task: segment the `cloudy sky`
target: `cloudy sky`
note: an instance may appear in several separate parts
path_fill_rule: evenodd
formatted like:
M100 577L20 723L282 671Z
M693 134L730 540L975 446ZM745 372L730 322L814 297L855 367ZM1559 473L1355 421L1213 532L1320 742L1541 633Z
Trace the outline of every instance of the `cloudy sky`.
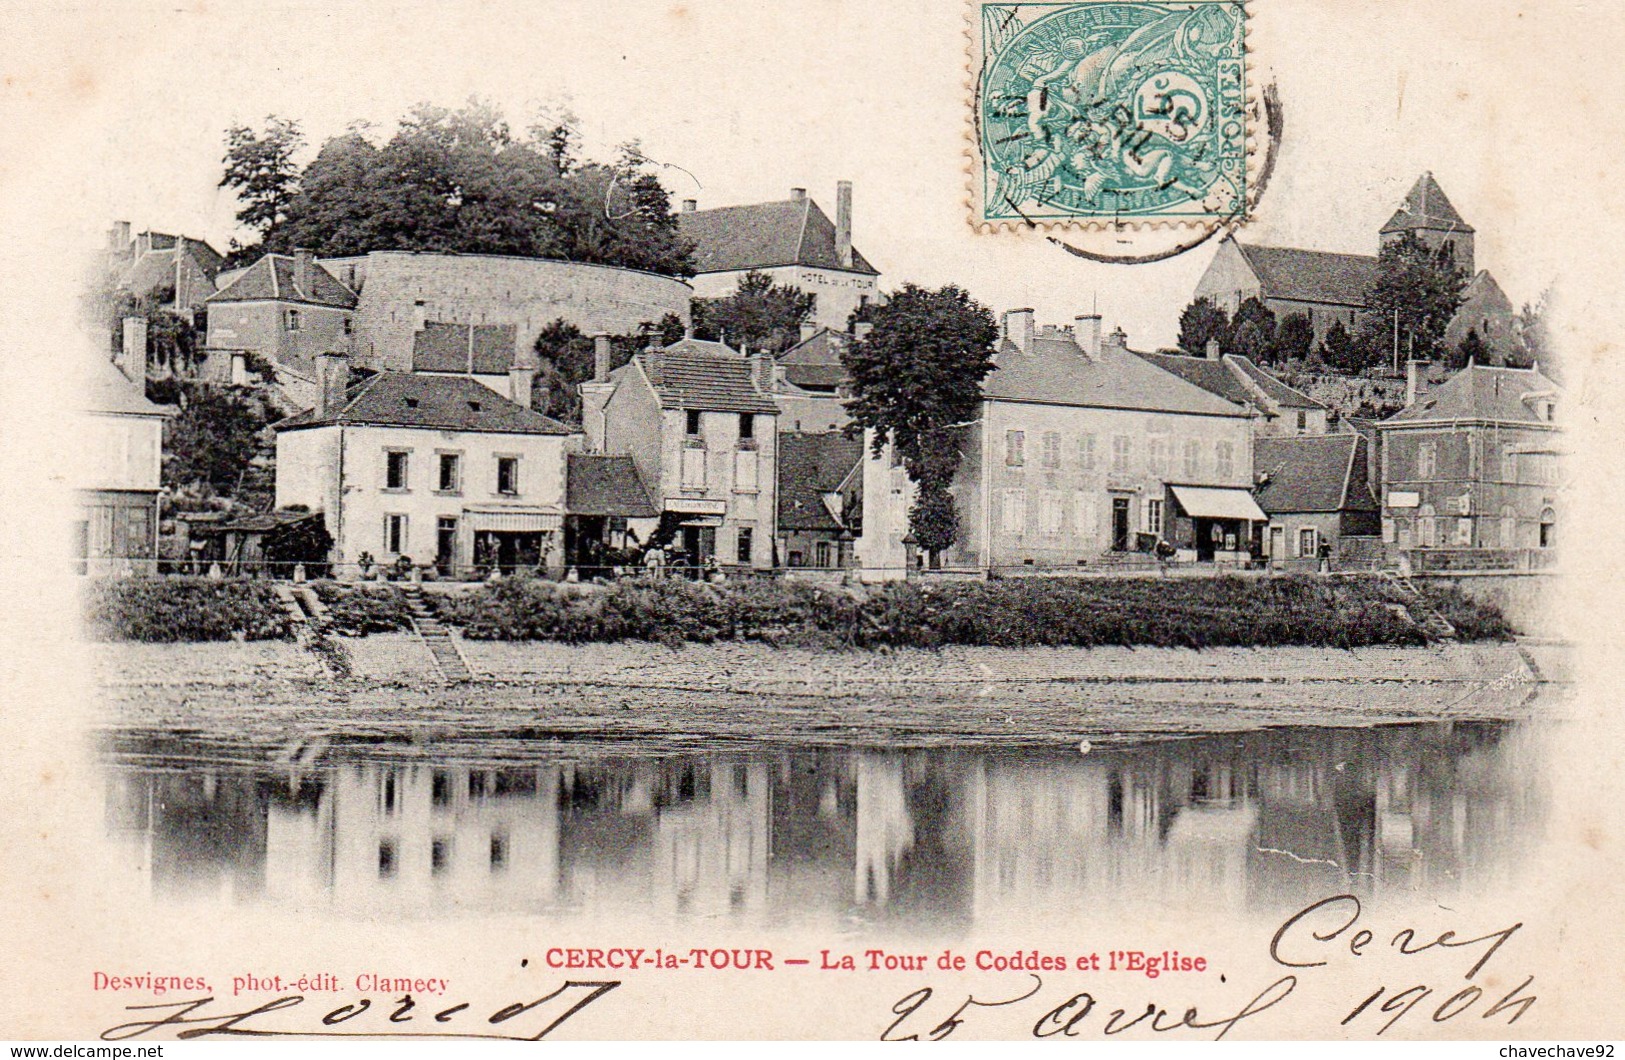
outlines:
M360 119L387 129L417 100L455 106L475 93L503 106L517 125L540 105L565 103L579 115L591 149L638 137L664 170L673 198L698 197L703 207L778 198L803 185L830 211L838 178L856 182L856 243L889 282L960 283L995 310L1032 304L1041 320L1065 321L1094 304L1138 346L1166 345L1212 246L1157 265L1126 267L1084 263L1029 234L974 234L964 222L965 6L953 0L741 5L703 0L434 4L181 0L161 4L134 0L109 9L35 5L11 38L4 102L27 132L12 159L10 207L47 200L54 233L94 242L111 219L205 237L223 248L233 233L234 201L217 187L224 127L277 114L300 119L313 145ZM1526 13L1506 0L1383 5L1354 0L1256 0L1252 41L1256 79L1277 82L1288 121L1277 172L1246 238L1322 249L1373 252L1376 232L1420 173L1432 169L1465 218L1479 229L1479 263L1494 271L1516 303L1533 298L1564 273L1570 254L1553 234L1587 222L1590 183L1603 179L1606 157L1593 153L1600 123L1620 120L1574 92L1575 67L1616 61L1619 20L1594 20L1577 33L1586 4L1548 3Z

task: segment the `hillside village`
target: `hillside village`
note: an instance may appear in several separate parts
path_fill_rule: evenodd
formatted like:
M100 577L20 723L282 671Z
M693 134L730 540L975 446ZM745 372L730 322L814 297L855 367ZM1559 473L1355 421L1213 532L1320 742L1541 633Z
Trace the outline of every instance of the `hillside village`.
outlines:
M270 252L237 269L204 240L112 226L103 264L124 309L93 369L88 444L101 454L99 481L85 484L74 546L82 573L267 573L277 576L481 581L522 572L576 582L656 569L712 578L777 575L871 582L946 573L981 576L1185 569L1354 570L1531 569L1553 563L1562 507L1562 390L1521 345L1513 305L1488 271L1474 271L1473 230L1426 173L1375 237L1378 247L1403 238L1450 252L1468 277L1444 344L1469 354L1458 368L1414 359L1395 341L1389 362L1342 374L1311 357L1266 364L1261 347L1210 339L1201 350L1146 350L1098 314L1041 322L1029 308L1007 308L977 417L955 429L961 458L952 487L959 536L945 553L927 556L909 530L915 486L899 459L853 427L845 354L867 338L869 310L885 302L884 248L858 249L852 184L835 188L833 215L801 187L776 201L705 208L685 200L675 221L693 248L693 278L550 258L376 249L340 257ZM1190 296L1231 319L1289 321L1316 352L1370 322L1378 257L1252 244L1228 238ZM238 488L184 497L161 478L176 449L177 403L219 392L254 401L268 425L257 446L215 477ZM696 334L696 307L762 277L814 297L797 334L779 350ZM562 404L550 390L562 376L537 351L541 335L564 326L591 341L591 373ZM154 308L186 323L161 343L151 331Z

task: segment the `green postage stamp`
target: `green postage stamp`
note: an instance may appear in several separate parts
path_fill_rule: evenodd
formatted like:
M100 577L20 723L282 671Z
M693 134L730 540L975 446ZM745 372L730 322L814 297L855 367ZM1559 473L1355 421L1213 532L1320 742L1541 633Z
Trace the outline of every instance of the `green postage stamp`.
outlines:
M1092 3L976 3L971 30L974 140L970 187L973 225L995 227L1058 224L1210 227L1244 221L1253 190L1249 184L1250 117L1245 4L1242 0L1103 0Z

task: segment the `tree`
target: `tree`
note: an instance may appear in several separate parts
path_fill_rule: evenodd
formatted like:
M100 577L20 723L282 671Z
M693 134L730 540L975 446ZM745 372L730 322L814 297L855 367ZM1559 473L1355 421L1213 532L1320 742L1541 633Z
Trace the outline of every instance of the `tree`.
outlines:
M1314 328L1306 314L1295 312L1287 315L1278 326L1271 357L1274 364L1283 365L1293 361L1307 361L1314 347Z
M1215 305L1207 297L1199 297L1187 306L1180 315L1178 345L1181 350L1192 356L1205 356L1209 341L1218 341L1223 348L1229 344L1231 328L1229 316L1223 308Z
M1250 297L1242 301L1232 319L1228 344L1222 345L1223 352L1248 357L1255 360L1266 360L1275 342L1277 328L1275 314L1258 297Z
M1551 341L1548 316L1553 297L1552 289L1546 289L1534 304L1525 303L1514 319L1513 325L1516 338L1517 352L1508 358L1508 363L1518 367L1538 366L1543 373L1557 382L1561 382L1560 375L1561 367L1557 362L1556 350Z
M1347 329L1341 321L1334 321L1320 348L1320 360L1335 371L1350 375L1359 374L1366 366L1360 350Z
M982 380L993 367L993 356L999 333L992 313L954 284L933 291L908 283L872 312L872 330L865 338L846 344L841 360L851 378L854 396L846 405L856 425L873 431L872 449L877 456L893 445L918 489L916 502L910 513L910 528L920 547L929 553L933 566L958 535L949 488L960 461L960 449L953 431L972 417L980 401Z
M234 125L227 130L223 174L219 186L232 188L242 205L236 215L238 221L256 233L262 240L284 220L298 188L299 169L293 158L305 142L298 122L272 115L267 118L263 132L257 132L245 125Z
M559 317L544 327L535 342L540 364L533 388L531 404L535 410L567 423L581 423L581 400L579 386L593 377L596 367L596 341L571 323ZM656 323L647 323L630 333L611 336L611 371L625 365L635 353L653 343L664 346L681 338L685 327L676 316L668 314Z
M1467 280L1466 272L1455 265L1453 246L1447 243L1435 251L1411 231L1383 245L1378 258L1376 277L1369 300L1375 327L1366 330L1365 358L1370 363L1383 363L1394 355L1394 328L1397 319L1399 360L1433 360L1445 357L1444 334L1461 303Z
M799 341L799 327L815 311L816 295L803 292L795 286L777 284L767 273L751 272L744 277L736 291L726 297L693 299L692 309L696 334L705 338L776 354L788 349Z
M1489 364L1490 352L1488 347L1478 334L1476 327L1470 327L1467 334L1453 352L1448 361L1448 366L1453 370L1457 370L1469 364Z
M180 405L181 412L168 424L161 478L164 485L177 490L204 490L220 496L235 496L252 473L256 458L263 458L267 450L266 429L272 417L261 398L243 388L190 383L171 384L172 394L157 395Z

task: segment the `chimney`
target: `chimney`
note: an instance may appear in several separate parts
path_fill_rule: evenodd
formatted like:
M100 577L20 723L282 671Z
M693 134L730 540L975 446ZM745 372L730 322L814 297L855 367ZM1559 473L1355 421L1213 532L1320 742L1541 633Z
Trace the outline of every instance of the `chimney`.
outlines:
M1075 317L1074 336L1077 343L1090 358L1098 358L1100 352L1101 336L1101 318L1099 314L1085 314Z
M872 332L873 328L872 323L866 322L858 322L853 324L852 333L854 338L859 341L867 339Z
M809 320L801 322L799 331L800 341L805 342L814 337L819 332L819 325L814 321Z
M349 379L348 355L342 352L327 351L317 357L317 377L318 393L315 411L318 418L323 419L336 415L343 407Z
M697 211L697 200L690 198L682 200L681 211L684 213L692 213Z
M1117 327L1102 343L1102 352L1106 354L1127 354L1127 336L1121 327Z
M606 382L610 373L612 352L610 336L606 333L599 333L594 336L594 374L593 381L598 382Z
M848 269L853 268L852 231L852 181L842 180L837 183L836 223L836 255L840 267Z
M1219 360L1221 356L1221 348L1218 338L1210 338L1206 345L1205 351L1206 359L1211 360Z
M135 238L135 255L139 256L148 252L152 249L152 236L150 231L138 234Z
M232 350L230 354L229 382L233 385L241 386L248 384L247 359L246 351L240 350Z
M806 189L801 187L794 187L790 189L790 197L792 202L803 202L806 198Z
M123 254L129 252L131 239L131 223L127 221L115 221L109 232L108 249L114 253Z
M313 273L314 259L313 252L306 248L294 248L294 282L299 292L306 298L312 297L314 280Z
M763 352L758 352L750 356L753 381L756 387L764 393L769 394L773 391L774 361L770 354Z
M148 340L148 321L142 316L126 316L122 322L123 331L121 350L115 362L125 376L133 381L144 380L146 363Z
M527 408L531 407L532 389L537 372L536 368L515 363L509 370L509 396L512 401Z
M1430 362L1421 360L1411 359L1407 363L1405 407L1409 407L1426 394L1430 386L1427 373Z
M1034 335L1034 311L1030 308L1009 310L1005 315L1005 336L1022 354L1029 354L1033 351Z

